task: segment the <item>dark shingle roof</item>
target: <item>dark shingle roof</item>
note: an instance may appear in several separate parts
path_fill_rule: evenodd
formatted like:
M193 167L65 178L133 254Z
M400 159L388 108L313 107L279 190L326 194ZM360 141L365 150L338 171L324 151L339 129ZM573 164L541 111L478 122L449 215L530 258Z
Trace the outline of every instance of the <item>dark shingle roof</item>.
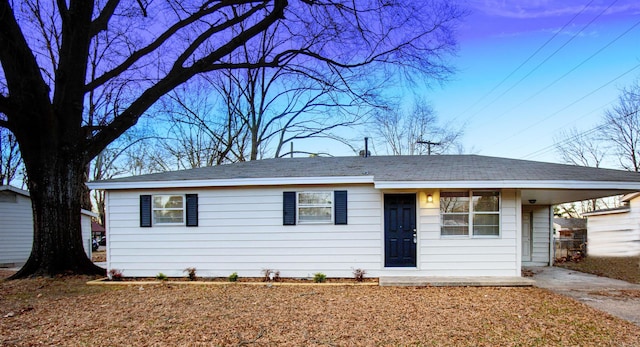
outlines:
M113 179L99 182L101 183L130 182L146 182L202 180L258 178L327 177L356 176L373 176L375 182L392 181L589 181L614 182L640 182L640 173L539 162L473 155L435 155L433 156L373 156L365 158L361 157L320 157L269 159L185 170Z

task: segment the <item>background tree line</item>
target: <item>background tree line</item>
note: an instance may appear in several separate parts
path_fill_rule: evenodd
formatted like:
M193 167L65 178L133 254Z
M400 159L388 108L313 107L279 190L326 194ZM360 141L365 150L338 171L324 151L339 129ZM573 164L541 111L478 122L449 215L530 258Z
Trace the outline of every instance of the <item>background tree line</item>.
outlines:
M608 167L640 172L640 80L636 80L634 83L621 89L617 101L613 104L603 113L600 123L591 129L581 130L575 127L560 133L555 139L555 149L560 158L568 164L593 167ZM558 206L556 214L561 216L580 217L583 212L590 212L598 209L618 207L620 203L619 197L605 199L597 199Z

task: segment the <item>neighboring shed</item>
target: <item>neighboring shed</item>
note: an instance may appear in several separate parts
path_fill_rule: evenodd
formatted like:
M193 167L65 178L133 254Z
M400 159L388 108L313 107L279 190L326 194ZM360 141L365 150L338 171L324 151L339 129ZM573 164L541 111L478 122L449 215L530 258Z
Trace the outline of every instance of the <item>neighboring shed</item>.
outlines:
M99 240L100 239L106 235L105 230L105 228L97 222L96 221L92 221L91 223L91 227L92 237Z
M184 276L184 269L194 267L201 276L225 277L234 272L243 277L259 277L264 269L279 270L282 277L307 277L321 271L329 277L351 277L354 269L365 269L369 276L486 276L501 277L520 276L522 265L549 265L552 260L553 205L640 190L640 173L471 155L444 155L437 156L330 157L271 159L116 179L89 183L89 187L106 191L107 268L121 270L125 276L155 276L159 271L169 276Z
M623 206L611 209L599 210L584 214L588 220L587 227L589 255L596 256L634 256L640 254L640 193L633 193L626 195L622 198Z
M5 266L23 265L27 260L30 254L33 242L33 217L30 197L28 192L11 186L0 186L0 265ZM91 257L91 218L97 215L83 209L81 217L83 244L88 257Z

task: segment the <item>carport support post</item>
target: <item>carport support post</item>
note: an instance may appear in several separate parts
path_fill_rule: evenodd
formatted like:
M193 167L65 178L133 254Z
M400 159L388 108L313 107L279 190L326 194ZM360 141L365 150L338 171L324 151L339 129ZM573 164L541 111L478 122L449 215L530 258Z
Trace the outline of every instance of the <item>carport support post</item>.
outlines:
M553 266L555 257L555 241L554 237L555 231L553 222L554 218L553 211L553 206L549 204L548 210L549 208L549 229L550 227L549 234L549 266Z

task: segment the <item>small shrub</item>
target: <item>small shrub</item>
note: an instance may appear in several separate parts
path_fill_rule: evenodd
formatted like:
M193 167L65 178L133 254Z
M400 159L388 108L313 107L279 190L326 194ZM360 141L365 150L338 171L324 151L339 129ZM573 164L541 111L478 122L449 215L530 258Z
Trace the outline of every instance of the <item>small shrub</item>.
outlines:
M363 282L364 278L366 274L366 271L362 269L358 268L353 271L354 278L356 282Z
M168 280L168 276L160 272L161 273L158 273L155 277L157 280L164 281Z
M271 269L264 269L262 270L263 278L263 282L269 282L271 278L270 278L272 271Z
M239 277L237 273L238 272L236 272L232 273L232 274L228 276L228 281L231 282L237 282Z
M322 283L326 281L326 275L320 272L314 274L314 278L313 279L314 283Z
M264 269L262 270L263 276L263 282L279 281L280 279L280 271L278 270Z
M108 273L108 278L113 281L121 281L123 277L122 271L117 269L110 269Z
M197 280L196 269L195 267L189 267L184 270L188 275L189 280L191 281L195 281Z

